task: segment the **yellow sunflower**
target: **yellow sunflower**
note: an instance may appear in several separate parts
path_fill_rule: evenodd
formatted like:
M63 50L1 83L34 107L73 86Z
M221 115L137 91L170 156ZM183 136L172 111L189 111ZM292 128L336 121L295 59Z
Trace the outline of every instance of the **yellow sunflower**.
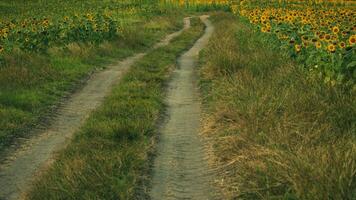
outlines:
M333 33L335 34L339 33L340 29L336 26L332 28Z
M298 53L301 51L302 47L301 45L295 45L295 51Z
M316 48L319 49L322 47L321 41L320 43L319 41L315 43Z
M340 48L344 49L346 47L346 43L344 42L340 42L339 45Z
M327 50L332 53L335 53L336 50L336 46L334 44L330 44L327 46Z
M351 35L348 41L350 45L354 45L356 42L356 35L352 35L352 37Z

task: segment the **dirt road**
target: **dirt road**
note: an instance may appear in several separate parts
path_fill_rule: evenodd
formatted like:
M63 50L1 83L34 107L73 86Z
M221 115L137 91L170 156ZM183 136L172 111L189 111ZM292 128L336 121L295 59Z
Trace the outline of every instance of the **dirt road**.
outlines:
M76 93L72 95L59 111L52 121L51 125L39 133L34 137L25 142L20 148L10 154L0 166L0 199L18 199L22 191L26 190L31 182L32 178L45 164L49 162L54 152L64 147L73 134L77 131L92 111L102 104L103 100L110 92L113 85L118 82L128 69L137 61L145 55L145 53L139 53L122 61L115 65L110 66L106 69L96 74L90 78L82 89ZM184 19L185 24L183 29L168 36L153 47L153 49L170 44L170 40L177 36L190 27L190 21L188 17Z
M204 146L198 134L200 125L201 108L198 90L196 81L197 79L194 68L198 59L198 54L207 43L214 30L214 29L207 16L202 16L201 19L206 25L206 29L204 35L196 42L192 48L181 56L178 61L179 65L178 69L174 72L173 79L169 85L167 101L168 107L167 113L168 117L167 121L162 126L160 140L157 149L157 156L154 162L152 189L149 194L153 200L188 199L201 200L212 199L214 195L211 184L213 174L209 168L205 156L206 156Z

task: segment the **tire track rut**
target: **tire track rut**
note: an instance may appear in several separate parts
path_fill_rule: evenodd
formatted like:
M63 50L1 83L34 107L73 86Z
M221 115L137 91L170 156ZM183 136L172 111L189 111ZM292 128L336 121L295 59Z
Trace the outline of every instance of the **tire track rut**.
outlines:
M178 61L179 67L174 73L172 81L169 83L167 100L168 108L167 112L168 118L160 129L161 134L157 149L157 156L154 161L153 172L152 188L150 192L151 199L156 200L185 199L204 200L214 198L214 193L212 189L211 183L213 179L213 172L209 169L206 157L206 151L199 135L201 108L194 67L198 59L198 55L207 43L214 30L214 29L207 16L200 16L201 20L205 23L206 27L204 35L196 42L192 48L181 56Z

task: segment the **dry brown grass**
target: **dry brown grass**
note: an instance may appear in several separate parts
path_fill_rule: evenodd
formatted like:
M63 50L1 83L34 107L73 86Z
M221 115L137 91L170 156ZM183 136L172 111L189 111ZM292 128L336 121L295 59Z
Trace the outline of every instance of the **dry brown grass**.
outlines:
M267 44L262 36L254 32L246 24L227 15L220 14L216 16L216 32L209 47L203 56L204 60L201 70L202 84L207 110L203 132L213 143L216 167L221 175L217 183L226 199L356 199L356 141L355 131L356 108L354 92L346 91L341 88L330 88L322 84L320 80L309 78L307 74L288 58L277 50L273 48L273 44Z

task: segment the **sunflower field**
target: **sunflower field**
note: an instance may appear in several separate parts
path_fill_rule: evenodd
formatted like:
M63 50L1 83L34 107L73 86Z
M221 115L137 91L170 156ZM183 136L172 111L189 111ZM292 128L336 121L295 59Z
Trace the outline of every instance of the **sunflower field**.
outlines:
M106 13L86 13L88 14L81 15L65 16L63 19L51 20L47 18L39 19L35 18L19 21L13 20L5 22L0 22L0 53L9 52L16 48L26 51L42 51L47 49L51 46L63 46L72 42L86 42L99 43L105 40L113 39L117 32L117 27L113 19Z
M185 8L189 10L200 11L219 10L230 10L231 0L160 0L162 6L167 7L176 7Z
M26 52L43 52L52 47L59 47L67 45L74 42L82 42L94 44L98 44L104 41L110 40L118 36L123 30L123 26L138 21L139 15L148 15L152 13L152 7L148 6L147 0L127 1L128 0L118 1L109 1L105 0L100 3L94 1L62 2L62 6L58 6L58 2L52 0L47 3L42 3L40 7L32 1L20 3L16 2L11 3L12 10L0 10L4 13L0 21L0 61L4 54L9 54L15 50L20 50Z
M347 84L354 85L356 77L356 59L355 54L356 32L356 17L355 19L356 10L351 1L336 1L332 2L318 1L311 1L301 4L297 2L273 3L268 4L254 2L242 1L238 4L231 5L232 12L245 18L260 31L267 34L271 34L280 41L280 46L303 63L304 66L312 73L323 77L324 82L333 86L337 84Z
M204 5L214 7L223 6L228 6L233 13L246 20L255 27L257 31L271 35L271 37L265 37L272 42L277 42L282 50L289 53L292 57L297 59L311 74L322 78L326 84L333 86L340 84L354 86L356 77L356 58L355 54L356 32L356 1L344 0L273 0L275 1L235 0L167 0L163 2L194 8Z

